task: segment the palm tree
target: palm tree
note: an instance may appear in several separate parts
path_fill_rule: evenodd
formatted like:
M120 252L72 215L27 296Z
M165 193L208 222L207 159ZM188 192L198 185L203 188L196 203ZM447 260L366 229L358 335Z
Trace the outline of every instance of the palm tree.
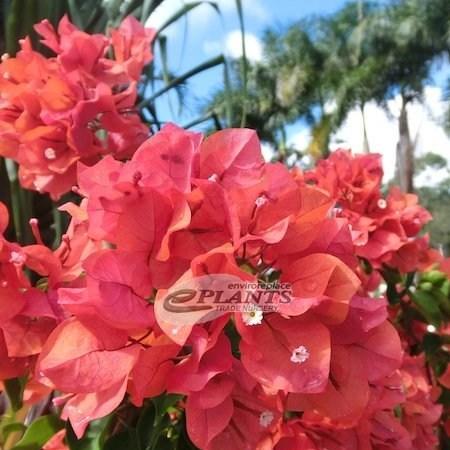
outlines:
M408 116L408 105L415 100L422 100L424 87L429 78L431 65L435 60L448 50L448 27L450 16L450 3L445 0L404 0L396 3L386 9L384 25L377 30L373 38L374 46L379 59L384 58L383 71L379 74L385 87L385 99L399 94L402 102L398 121L399 138L397 146L397 179L402 189L409 192L413 191L414 159L415 140L410 135Z

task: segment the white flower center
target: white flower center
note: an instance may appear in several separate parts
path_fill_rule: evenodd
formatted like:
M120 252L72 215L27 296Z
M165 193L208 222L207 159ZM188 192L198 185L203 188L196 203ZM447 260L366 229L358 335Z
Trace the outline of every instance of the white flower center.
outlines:
M301 364L305 362L309 359L310 355L309 351L308 350L305 346L301 345L300 346L294 349L291 356L290 361L294 363L299 363Z
M219 180L219 176L215 173L210 176L208 178L209 181L216 182Z
M49 160L53 160L56 159L56 153L54 149L50 147L49 147L44 150L44 154L45 158Z
M270 411L266 410L268 411L264 411L260 414L259 421L260 425L265 428L266 428L273 422L274 418L274 414Z
M262 206L266 203L267 203L268 199L264 194L263 194L256 198L255 203L256 207L258 207L258 208Z
M19 265L24 263L26 259L26 257L23 253L15 251L12 251L10 255L10 257L9 262Z
M248 311L243 312L242 315L244 323L249 326L258 325L262 323L263 315L263 313L261 309L255 308L255 309Z
M387 205L387 203L385 199L379 199L377 202L377 204L378 208L382 209L386 209Z

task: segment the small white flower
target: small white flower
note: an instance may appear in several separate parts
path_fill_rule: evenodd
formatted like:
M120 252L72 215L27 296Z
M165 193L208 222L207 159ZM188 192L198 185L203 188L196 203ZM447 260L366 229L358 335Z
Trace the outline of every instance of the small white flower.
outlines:
M12 251L10 255L10 257L9 262L10 262L14 264L19 265L24 263L26 259L26 257L23 253L15 251Z
M386 209L387 205L387 203L385 199L380 198L377 202L377 204L378 208L382 209Z
M310 355L309 351L308 350L305 346L301 345L300 346L294 349L291 356L290 361L294 363L299 363L301 364L305 362L309 359Z
M335 218L339 216L342 212L342 208L340 207L332 207L334 208L330 208L327 214L327 217L331 218Z
M262 427L266 428L272 423L274 419L274 415L271 411L267 410L261 413L259 418L259 422Z
M256 198L255 203L256 207L258 208L264 205L268 200L268 198L263 194Z
M53 160L56 159L56 153L54 149L50 147L49 147L44 150L44 154L45 158L49 160Z
M244 323L249 326L258 325L262 323L263 315L263 313L261 309L255 308L255 309L248 311L243 312L242 315Z

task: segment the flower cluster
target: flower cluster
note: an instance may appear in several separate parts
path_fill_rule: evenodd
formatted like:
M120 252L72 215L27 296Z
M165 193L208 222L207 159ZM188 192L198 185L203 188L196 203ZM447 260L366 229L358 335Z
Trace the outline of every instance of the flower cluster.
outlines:
M431 217L414 196L393 188L385 198L381 191L382 170L379 156L338 151L306 173L264 161L256 133L248 129L225 129L207 137L169 124L151 138L135 112L136 88L143 66L151 60L150 44L155 34L130 17L108 37L83 33L63 18L57 32L45 21L35 27L56 57L47 58L32 50L27 38L15 58L4 57L1 66L0 146L3 155L18 161L22 186L59 196L73 187L80 200L60 207L72 220L55 251L44 246L36 219L29 221L37 244L23 246L5 239L9 211L0 203L0 380L6 384L15 377L25 383L22 401L28 405L40 404L67 422L68 434L60 430L43 448L65 448L70 433L82 440L91 422L108 416L112 417L102 435L113 439L117 430L136 428L135 414L163 398L172 399L165 423L158 417L149 426L171 442L184 424L192 444L202 450L421 450L434 448L438 441L436 429L442 417L450 423L437 399L449 385L448 349L441 338L450 332L438 313L449 310L450 286L447 264L420 233ZM416 293L411 289L412 271L427 269L440 262L440 271L430 270L421 275ZM382 277L393 279L385 299L380 292ZM436 292L441 304L426 300L425 293ZM427 348L434 350L424 356L422 339L428 334ZM435 324L441 334L427 332L427 323ZM156 439L140 448L158 448ZM120 418L119 410L134 412ZM429 371L433 360L438 370Z
M109 38L99 34L90 35L78 29L64 17L59 24L57 32L47 20L35 26L36 31L42 38L42 43L56 55L48 59L33 49L29 37L20 41L21 49L14 58L4 53L0 67L0 155L16 160L20 168L19 175L21 184L26 188L49 193L55 199L71 189L76 182L76 163L94 164L105 154L111 154L120 159L130 156L133 152L148 136L148 129L141 121L135 107L138 83L142 69L152 59L151 46L155 31L143 28L136 19L129 17L116 29L112 30Z
M195 445L204 450L241 449L422 449L436 440L432 430L441 412L424 377L423 359L405 358L399 335L389 320L385 299L371 297L355 255L365 251L374 265L389 252L386 262L393 265L400 246L385 244L383 253L372 254L367 248L375 232L393 222L403 229L402 241L408 246L418 231L415 220L426 221L429 215L417 205L395 201L400 194L391 194L381 215L376 187L366 188L375 172L379 189L379 170L356 173L354 183L360 186L354 197L363 218L369 205L378 204L369 226L363 231L349 209L336 214L335 191L323 189L327 178L314 173L318 186L309 184L279 163L264 163L255 131L243 129L223 130L205 138L169 124L139 147L130 160L123 163L109 154L91 167L78 162L77 191L83 198L80 207L70 203L63 207L73 218L59 248L53 252L42 245L35 226L38 244L24 247L3 240L1 246L1 379L28 374L31 402L53 390L62 394L53 401L61 410L61 418L69 420L77 436L82 437L90 421L111 414L123 401L138 405L165 392L182 395L185 400L176 407L185 411L188 434ZM276 281L292 287L288 302L277 293L270 300L277 307L271 311L229 312L208 318L201 309L195 322L180 323L169 320L164 307L168 292L175 284L223 274L250 283ZM25 268L37 275L39 282L33 288L23 272ZM7 212L1 209L2 231L7 224ZM349 165L362 163L344 154Z
M439 258L438 253L429 248L428 237L418 235L424 225L432 219L430 213L419 205L417 195L402 192L394 186L386 197L381 193L381 181L383 174L380 154L351 155L349 151L340 150L331 154L329 158L318 163L316 168L305 174L305 181L310 182L327 191L337 202L336 216L347 218L351 227L356 253L359 257L366 259L373 267L379 268L385 265L396 268L404 273L425 269Z

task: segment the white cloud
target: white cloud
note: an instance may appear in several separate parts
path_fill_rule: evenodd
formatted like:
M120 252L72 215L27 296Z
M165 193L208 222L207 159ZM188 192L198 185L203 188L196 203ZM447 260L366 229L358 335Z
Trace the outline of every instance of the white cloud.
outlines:
M225 55L234 58L240 58L242 55L242 42L240 30L233 30L225 35L223 41L204 41L203 46L203 51L209 55L224 52ZM254 62L258 62L262 60L263 56L263 46L261 40L253 34L246 32L245 37L246 55L249 61Z
M225 35L224 46L224 50L226 55L234 58L238 58L242 56L242 35L240 30L234 30ZM248 59L253 62L257 62L262 60L263 53L263 49L262 42L254 34L246 32L245 35L245 40L246 54Z
M192 30L195 32L202 31L211 26L212 21L220 27L221 18L215 9L209 4L205 2L194 8L186 16L188 23L188 30ZM174 14L188 2L181 0L166 0L159 5L146 22L146 27L158 28L162 25ZM267 22L270 18L268 12L262 5L260 0L245 0L243 6L244 14L244 18L251 17L261 22ZM230 16L238 17L235 0L215 0L214 3L216 3L220 11L222 18L226 18ZM177 21L164 32L172 36L177 35L180 28L179 21Z

